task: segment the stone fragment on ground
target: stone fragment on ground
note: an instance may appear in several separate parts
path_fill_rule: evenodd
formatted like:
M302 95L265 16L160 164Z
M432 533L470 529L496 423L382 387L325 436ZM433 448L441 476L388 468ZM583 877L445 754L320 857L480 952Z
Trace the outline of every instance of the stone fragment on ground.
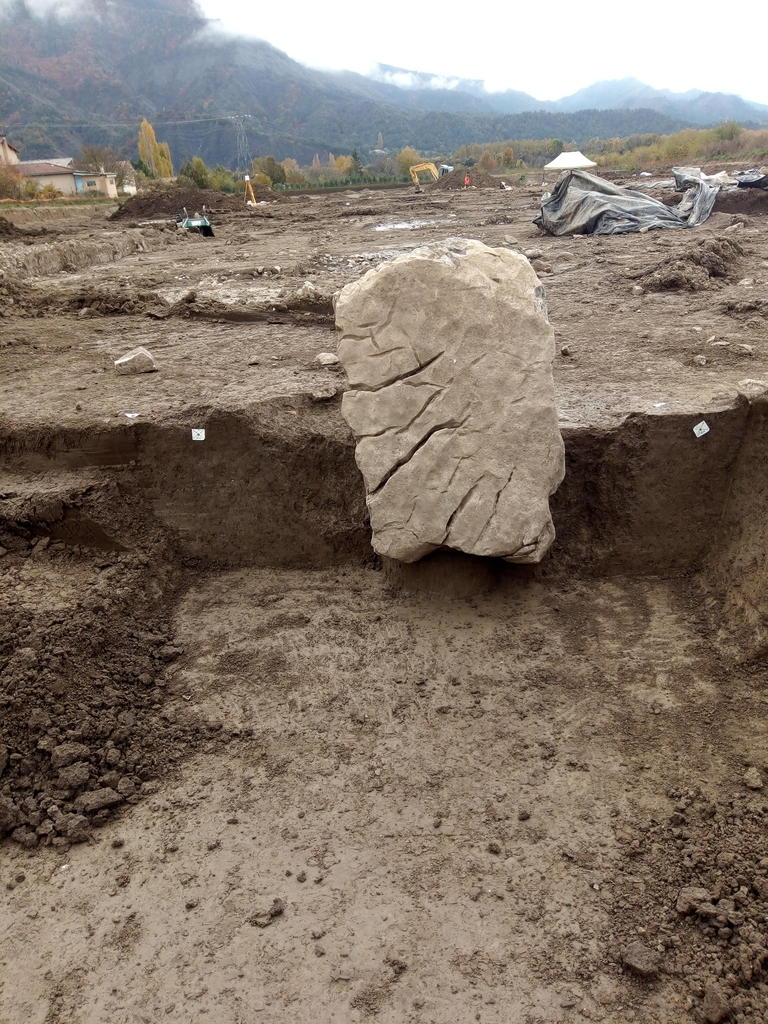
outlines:
M756 767L753 766L748 768L743 777L744 784L749 788L755 790L762 789L764 784L761 774Z
M656 975L659 969L659 954L640 941L633 941L626 946L622 954L622 961L628 968L641 977L650 978Z
M157 371L157 369L154 359L150 352L145 348L141 347L137 347L116 360L114 365L117 372L121 374L137 374Z
M552 375L554 336L548 321L542 287L526 258L507 249L492 249L477 241L456 238L423 246L370 272L341 291L336 308L340 357L352 388L343 397L342 412L357 438L356 459L365 481L375 551L403 562L414 562L440 547L528 564L540 561L555 538L548 499L564 477L564 457L555 404Z

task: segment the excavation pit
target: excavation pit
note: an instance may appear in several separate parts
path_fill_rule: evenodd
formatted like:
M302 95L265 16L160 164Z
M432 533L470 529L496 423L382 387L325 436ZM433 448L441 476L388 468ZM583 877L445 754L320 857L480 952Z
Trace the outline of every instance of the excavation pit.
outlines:
M759 1020L765 1006L762 955L764 796L743 781L768 768L764 706L767 437L764 386L768 371L765 324L753 312L738 320L726 310L746 289L728 280L714 292L633 296L633 281L679 242L669 238L537 240L528 226L533 200L522 193L449 196L465 233L497 245L508 226L479 227L496 208L517 217L516 235L543 249L554 270L546 285L559 346L555 374L567 473L551 504L558 540L540 567L509 566L440 552L410 567L381 563L373 556L352 439L339 413L344 376L313 361L335 341L327 322L207 321L49 311L5 317L0 355L0 574L0 767L3 883L4 1011L11 1021L232 1020L265 1013L277 1021L380 1019L483 1020L695 1020L707 985L718 984L742 1021ZM290 291L309 278L326 291L364 271L366 225L337 219L345 197L312 199L312 217L336 233L323 260L303 227L308 204L280 203L281 231L224 224L204 253L189 239L104 265L98 287L187 287L240 272L246 259L286 268L277 281ZM117 378L113 359L139 343L154 353L157 374ZM640 936L659 959L656 976L643 980L621 963L622 950ZM674 909L684 886L704 887L720 917ZM746 272L758 278L768 236L748 227ZM30 281L38 293L66 292L77 269ZM404 216L396 195L361 197L384 218Z

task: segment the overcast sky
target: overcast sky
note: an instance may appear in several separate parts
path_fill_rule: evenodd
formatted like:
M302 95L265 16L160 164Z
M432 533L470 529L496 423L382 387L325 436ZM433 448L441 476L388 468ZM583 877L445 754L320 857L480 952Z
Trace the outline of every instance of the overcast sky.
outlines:
M702 0L693 5L611 2L604 0L538 3L527 0L483 0L463 3L447 0L390 0L370 5L363 0L301 0L269 4L246 3L241 0L201 0L205 13L235 32L265 39L297 60L316 67L343 68L364 72L378 61L411 69L486 80L491 88L516 88L542 99L556 99L598 80L634 76L656 87L683 91L690 88L737 93L754 101L768 103L768 77L765 72L768 14L760 1L744 7Z

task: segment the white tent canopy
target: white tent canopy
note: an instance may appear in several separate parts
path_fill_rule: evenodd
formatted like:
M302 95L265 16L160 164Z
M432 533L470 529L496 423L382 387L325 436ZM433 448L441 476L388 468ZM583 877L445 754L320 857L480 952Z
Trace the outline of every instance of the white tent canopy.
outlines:
M563 152L557 157L549 163L545 165L545 169L560 170L567 170L588 168L597 166L596 163L585 156L579 151Z

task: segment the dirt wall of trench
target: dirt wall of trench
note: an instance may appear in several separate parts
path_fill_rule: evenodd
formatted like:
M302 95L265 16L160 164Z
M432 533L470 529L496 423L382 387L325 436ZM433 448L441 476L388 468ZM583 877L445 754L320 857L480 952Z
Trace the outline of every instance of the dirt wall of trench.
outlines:
M19 247L0 253L0 267L5 273L25 279L58 274L63 271L73 272L95 266L111 264L140 252L154 251L179 241L175 228L147 228L126 230L88 239L76 238Z
M764 659L768 651L768 401L762 398L751 405L741 448L732 472L722 515L702 572L702 580L711 597L711 605L719 610L720 625L718 641L731 656L740 661Z
M691 428L702 416L686 414L633 415L613 429L578 428L565 433L566 471L564 481L550 501L557 535L548 563L561 564L569 570L594 575L636 574L675 575L697 568L707 552L720 517L746 427L749 408L746 400L722 411L705 415L710 432L698 439Z
M339 416L337 403L291 402L266 404L249 413L189 414L185 423L139 424L96 430L7 435L3 445L9 463L31 471L48 470L52 464L71 469L101 466L105 473L120 470L121 487L140 500L148 515L174 536L179 556L201 565L245 565L316 566L371 557L363 484L354 461L354 444ZM565 572L591 575L634 574L674 575L698 568L715 536L747 424L749 405L745 402L706 417L711 431L701 440L691 432L696 416L633 416L611 430L583 428L566 431L566 478L551 500L557 536L553 550L538 571L547 576ZM205 441L192 441L192 426L206 428Z

